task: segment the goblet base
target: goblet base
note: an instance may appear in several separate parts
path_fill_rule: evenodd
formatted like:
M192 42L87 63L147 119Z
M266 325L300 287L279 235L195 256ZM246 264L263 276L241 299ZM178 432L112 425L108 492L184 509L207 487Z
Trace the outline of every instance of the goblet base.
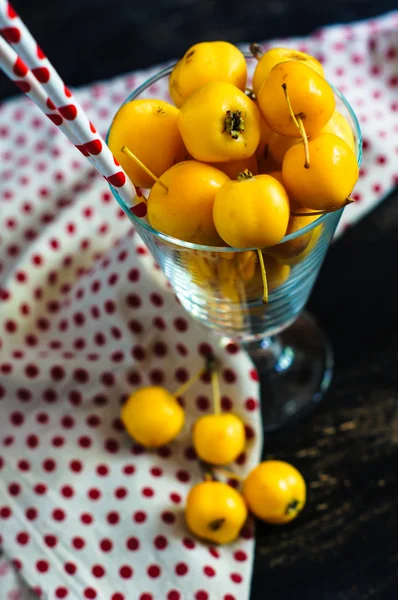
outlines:
M317 405L328 388L331 381L333 369L333 350L327 339L312 317L304 312L288 327L273 337L268 337L258 341L243 344L257 369L260 383L263 426L264 432L272 432L302 417Z

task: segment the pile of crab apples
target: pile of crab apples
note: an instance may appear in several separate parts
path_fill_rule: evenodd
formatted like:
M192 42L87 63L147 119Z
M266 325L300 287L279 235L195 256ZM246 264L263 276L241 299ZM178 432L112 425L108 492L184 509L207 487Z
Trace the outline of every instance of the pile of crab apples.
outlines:
M265 261L292 265L309 251L311 233L280 244L285 235L298 231L325 213L340 209L350 202L350 195L358 178L358 170L353 132L347 120L336 109L333 89L324 77L322 65L311 55L289 49L275 48L263 53L255 43L250 47L257 61L251 89L247 89L247 66L245 57L238 48L227 42L202 42L192 46L175 66L169 77L169 90L173 104L158 99L137 99L124 104L114 117L109 136L110 148L136 186L150 190L147 199L148 220L155 229L179 240L207 246L260 249L255 254L264 275Z

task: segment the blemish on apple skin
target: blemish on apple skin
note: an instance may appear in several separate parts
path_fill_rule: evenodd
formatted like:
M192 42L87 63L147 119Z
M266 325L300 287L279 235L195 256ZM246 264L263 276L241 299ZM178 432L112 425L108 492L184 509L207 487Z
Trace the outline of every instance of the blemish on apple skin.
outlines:
M191 58L195 53L195 50L190 51L188 54L185 55L185 60L187 60Z

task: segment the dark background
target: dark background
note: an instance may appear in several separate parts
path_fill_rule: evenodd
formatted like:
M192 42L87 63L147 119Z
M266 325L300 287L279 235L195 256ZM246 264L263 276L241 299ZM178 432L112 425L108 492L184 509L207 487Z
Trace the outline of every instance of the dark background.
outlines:
M334 345L336 356L334 380L328 395L310 419L265 439L264 455L288 460L299 467L309 484L307 508L297 521L284 528L258 527L255 565L251 600L398 600L398 260L398 195L396 191L373 213L334 244L327 257L309 305ZM69 85L77 85L180 57L192 43L206 39L227 39L233 42L263 40L280 36L305 35L322 25L368 18L397 8L397 0L339 0L332 2L281 0L246 0L240 4L224 0L153 0L149 2L133 0L70 0L62 3L51 0L15 0L14 5ZM16 92L4 77L0 77L0 98Z
M261 41L281 36L305 35L324 25L373 17L398 7L398 0L332 0L328 2L315 0L218 0L67 0L14 0L13 4L68 85L82 84L180 57L195 42L214 39L224 39L233 42ZM15 88L0 73L0 98L15 94Z

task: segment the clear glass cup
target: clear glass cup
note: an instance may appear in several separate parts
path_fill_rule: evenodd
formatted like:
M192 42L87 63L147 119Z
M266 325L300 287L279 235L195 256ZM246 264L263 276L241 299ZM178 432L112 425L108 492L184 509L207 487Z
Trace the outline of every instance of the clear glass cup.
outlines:
M300 415L320 400L330 383L333 366L333 352L328 342L312 318L303 311L341 216L342 210L322 216L304 228L286 237L272 250L263 250L269 289L269 302L265 306L262 301L263 287L257 250L253 248L240 249L203 246L172 238L154 229L146 222L134 215L115 189L110 189L161 267L186 311L197 321L217 335L221 345L235 340L247 350L255 365L259 376L264 431L272 431ZM168 94L168 77L173 67L168 67L152 77L129 95L125 102L138 98L154 98ZM335 88L336 107L347 119L354 133L358 163L362 161L362 139L359 124L352 109L342 94ZM247 56L249 80L255 66L255 60ZM287 258L283 256L291 253L291 245L295 245L296 256Z

